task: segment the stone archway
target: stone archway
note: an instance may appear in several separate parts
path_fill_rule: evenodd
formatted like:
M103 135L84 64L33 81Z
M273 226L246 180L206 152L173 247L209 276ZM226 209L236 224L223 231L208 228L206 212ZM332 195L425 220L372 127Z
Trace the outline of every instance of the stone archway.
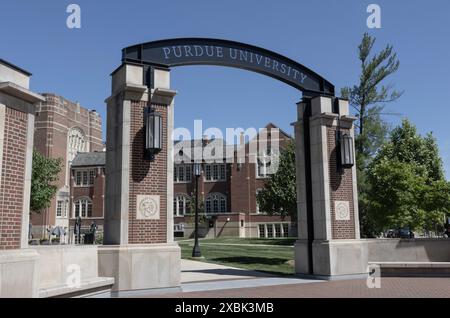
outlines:
M171 138L173 127L174 98L176 93L170 86L170 68L185 65L216 65L238 68L260 73L272 77L296 88L303 93L302 101L298 105L298 119L294 122L296 142L298 216L299 239L295 248L297 274L330 277L345 275L360 275L366 272L367 253L359 239L359 224L358 217L355 167L344 169L338 166L337 135L342 132L353 136L353 118L349 115L348 102L334 97L334 85L303 65L274 52L246 44L218 39L184 38L143 43L123 49L122 64L112 75L112 95L108 98L105 215L105 244L110 244L99 249L100 275L116 277L115 291L179 286L180 249L173 241L173 146ZM144 156L145 133L144 128L144 108L157 111L162 120L162 143L160 151L150 160ZM142 199L155 201L156 212L151 217L139 211Z

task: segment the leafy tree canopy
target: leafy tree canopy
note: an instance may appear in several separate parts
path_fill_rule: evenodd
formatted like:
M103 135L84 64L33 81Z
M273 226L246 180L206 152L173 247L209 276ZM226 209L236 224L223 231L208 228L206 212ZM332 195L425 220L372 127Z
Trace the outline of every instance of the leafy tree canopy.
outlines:
M47 158L34 149L33 154L32 172L31 189L31 193L30 208L32 212L38 213L42 210L49 207L51 200L57 192L57 187L53 184L57 179L62 167L62 163L61 159L57 159Z
M441 160L436 142L431 133L424 137L420 136L413 125L406 118L400 126L394 129L391 134L390 141L383 145L368 167L367 178L369 190L367 194L368 214L379 232L389 227L401 227L408 226L414 229L433 228L435 224L443 223L444 218L450 211L450 185L445 179Z
M293 141L288 143L286 148L281 151L278 161L278 170L268 178L263 189L258 193L257 198L260 211L264 211L270 215L280 215L283 217L290 216L292 220L297 220L296 183L295 150L295 145Z

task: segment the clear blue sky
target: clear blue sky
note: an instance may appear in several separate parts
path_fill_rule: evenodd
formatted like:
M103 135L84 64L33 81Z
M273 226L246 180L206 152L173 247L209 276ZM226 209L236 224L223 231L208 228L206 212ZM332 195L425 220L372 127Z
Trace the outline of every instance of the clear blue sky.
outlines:
M363 33L367 31L377 37L376 51L388 44L393 44L401 62L400 71L388 80L405 93L400 100L388 106L389 111L402 114L416 124L421 134L432 130L438 140L448 177L450 177L450 0L415 0L393 1L369 0L275 1L271 0L183 1L128 1L46 0L38 1L0 0L0 57L33 72L31 88L39 92L53 92L101 112L104 122L106 111L104 100L110 93L110 74L120 63L122 48L137 43L172 37L209 37L229 39L259 46L278 52L299 62L319 73L340 88L357 82L359 71L356 49ZM295 103L301 97L296 90L276 80L254 73L228 68L197 66L172 69L172 88L177 89L175 125L192 128L194 119L202 119L205 126L226 127L262 127L271 120L289 133L293 131L289 125L296 117ZM82 29L72 31L66 27L66 6L71 3L80 4L82 11ZM371 3L380 4L382 11L382 28L369 30L366 25L366 6ZM394 125L399 123L401 116L386 117Z

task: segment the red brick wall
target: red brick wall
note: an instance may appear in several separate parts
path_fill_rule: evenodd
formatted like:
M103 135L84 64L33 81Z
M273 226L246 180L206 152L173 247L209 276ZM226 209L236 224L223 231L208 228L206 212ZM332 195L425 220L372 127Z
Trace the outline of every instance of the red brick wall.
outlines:
M27 121L27 114L6 107L3 159L1 174L0 195L0 249L13 249L20 248L23 201L24 175L25 171L26 149Z
M246 222L268 222L289 221L289 218L283 219L279 216L255 215L256 209L256 190L264 188L265 179L256 178L256 163L250 163L248 158L249 146L247 143L246 148L246 156L245 163L242 164L238 170L238 163L227 164L227 182L204 182L203 175L199 180L199 192L203 197L212 192L216 192L221 193L227 196L227 212L240 213L245 213ZM174 194L186 194L190 196L193 190L195 183L194 179L189 183L174 183ZM282 149L286 147L291 138L280 131L279 140L279 144ZM183 221L179 218L177 218L175 223ZM273 128L273 125L269 125L265 128Z
M58 177L56 185L59 189L64 186L66 182L67 165L67 135L70 128L77 127L81 128L86 136L89 147L89 151L103 151L102 138L101 119L98 114L68 100L54 94L43 93L43 95L46 99L37 110L35 122L34 147L42 154L50 158L62 158L62 169ZM56 217L56 195L51 202L51 206L43 211L39 214L33 213L31 216L31 221L33 225L54 225Z
M338 171L336 145L336 127L328 128L327 129L329 164L330 186L331 201L332 239L355 239L355 231L353 197L352 169L343 169L342 171ZM334 208L335 201L350 201L350 220L336 220ZM341 129L342 132L348 132L348 131Z
M104 192L105 184L104 167L102 166L100 167L76 167L81 170L84 169L95 169L96 173L93 186L75 186L75 181L73 177L71 177L71 185L70 190L71 194L70 209L70 219L74 219L74 210L73 206L74 202L81 198L89 198L92 202L92 218L104 218ZM89 222L89 223L93 220L90 220ZM72 173L73 176L73 170Z
M131 120L130 135L131 141L130 164L130 178L129 188L130 194L129 201L130 205L129 210L129 244L136 244L161 243L167 243L167 176L167 106L163 105L152 105L152 108L162 114L163 122L163 136L162 151L156 155L154 161L144 160L143 155L143 151L145 143L145 133L143 123L143 118L144 108L147 107L147 102L131 101ZM136 220L136 203L137 195L160 195L160 220Z
M252 178L251 169L248 168L249 164L247 162L242 164L238 170L238 163L232 164L231 173L230 183L231 199L231 208L233 212L242 212L247 213L251 212L251 206L250 197L253 187L251 185ZM246 159L248 160L248 156ZM254 179L254 172L253 177Z

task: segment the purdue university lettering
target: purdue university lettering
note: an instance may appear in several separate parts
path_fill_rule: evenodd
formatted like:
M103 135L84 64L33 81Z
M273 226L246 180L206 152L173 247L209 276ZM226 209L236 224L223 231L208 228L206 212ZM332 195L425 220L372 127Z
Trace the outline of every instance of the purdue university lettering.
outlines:
M174 59L199 58L211 58L215 60L221 59L233 61L238 61L243 64L255 65L263 67L273 72L279 73L303 84L308 76L295 68L280 61L260 54L245 50L233 48L228 48L220 46L198 45L180 45L178 46L162 47L164 59L173 62Z
M128 47L123 49L122 61L148 65L158 68L168 69L175 67L189 65L214 65L244 69L262 74L284 82L293 87L309 94L320 94L334 96L334 86L318 74L299 63L293 60L272 51L247 44L226 40L202 38L179 38L148 42Z

